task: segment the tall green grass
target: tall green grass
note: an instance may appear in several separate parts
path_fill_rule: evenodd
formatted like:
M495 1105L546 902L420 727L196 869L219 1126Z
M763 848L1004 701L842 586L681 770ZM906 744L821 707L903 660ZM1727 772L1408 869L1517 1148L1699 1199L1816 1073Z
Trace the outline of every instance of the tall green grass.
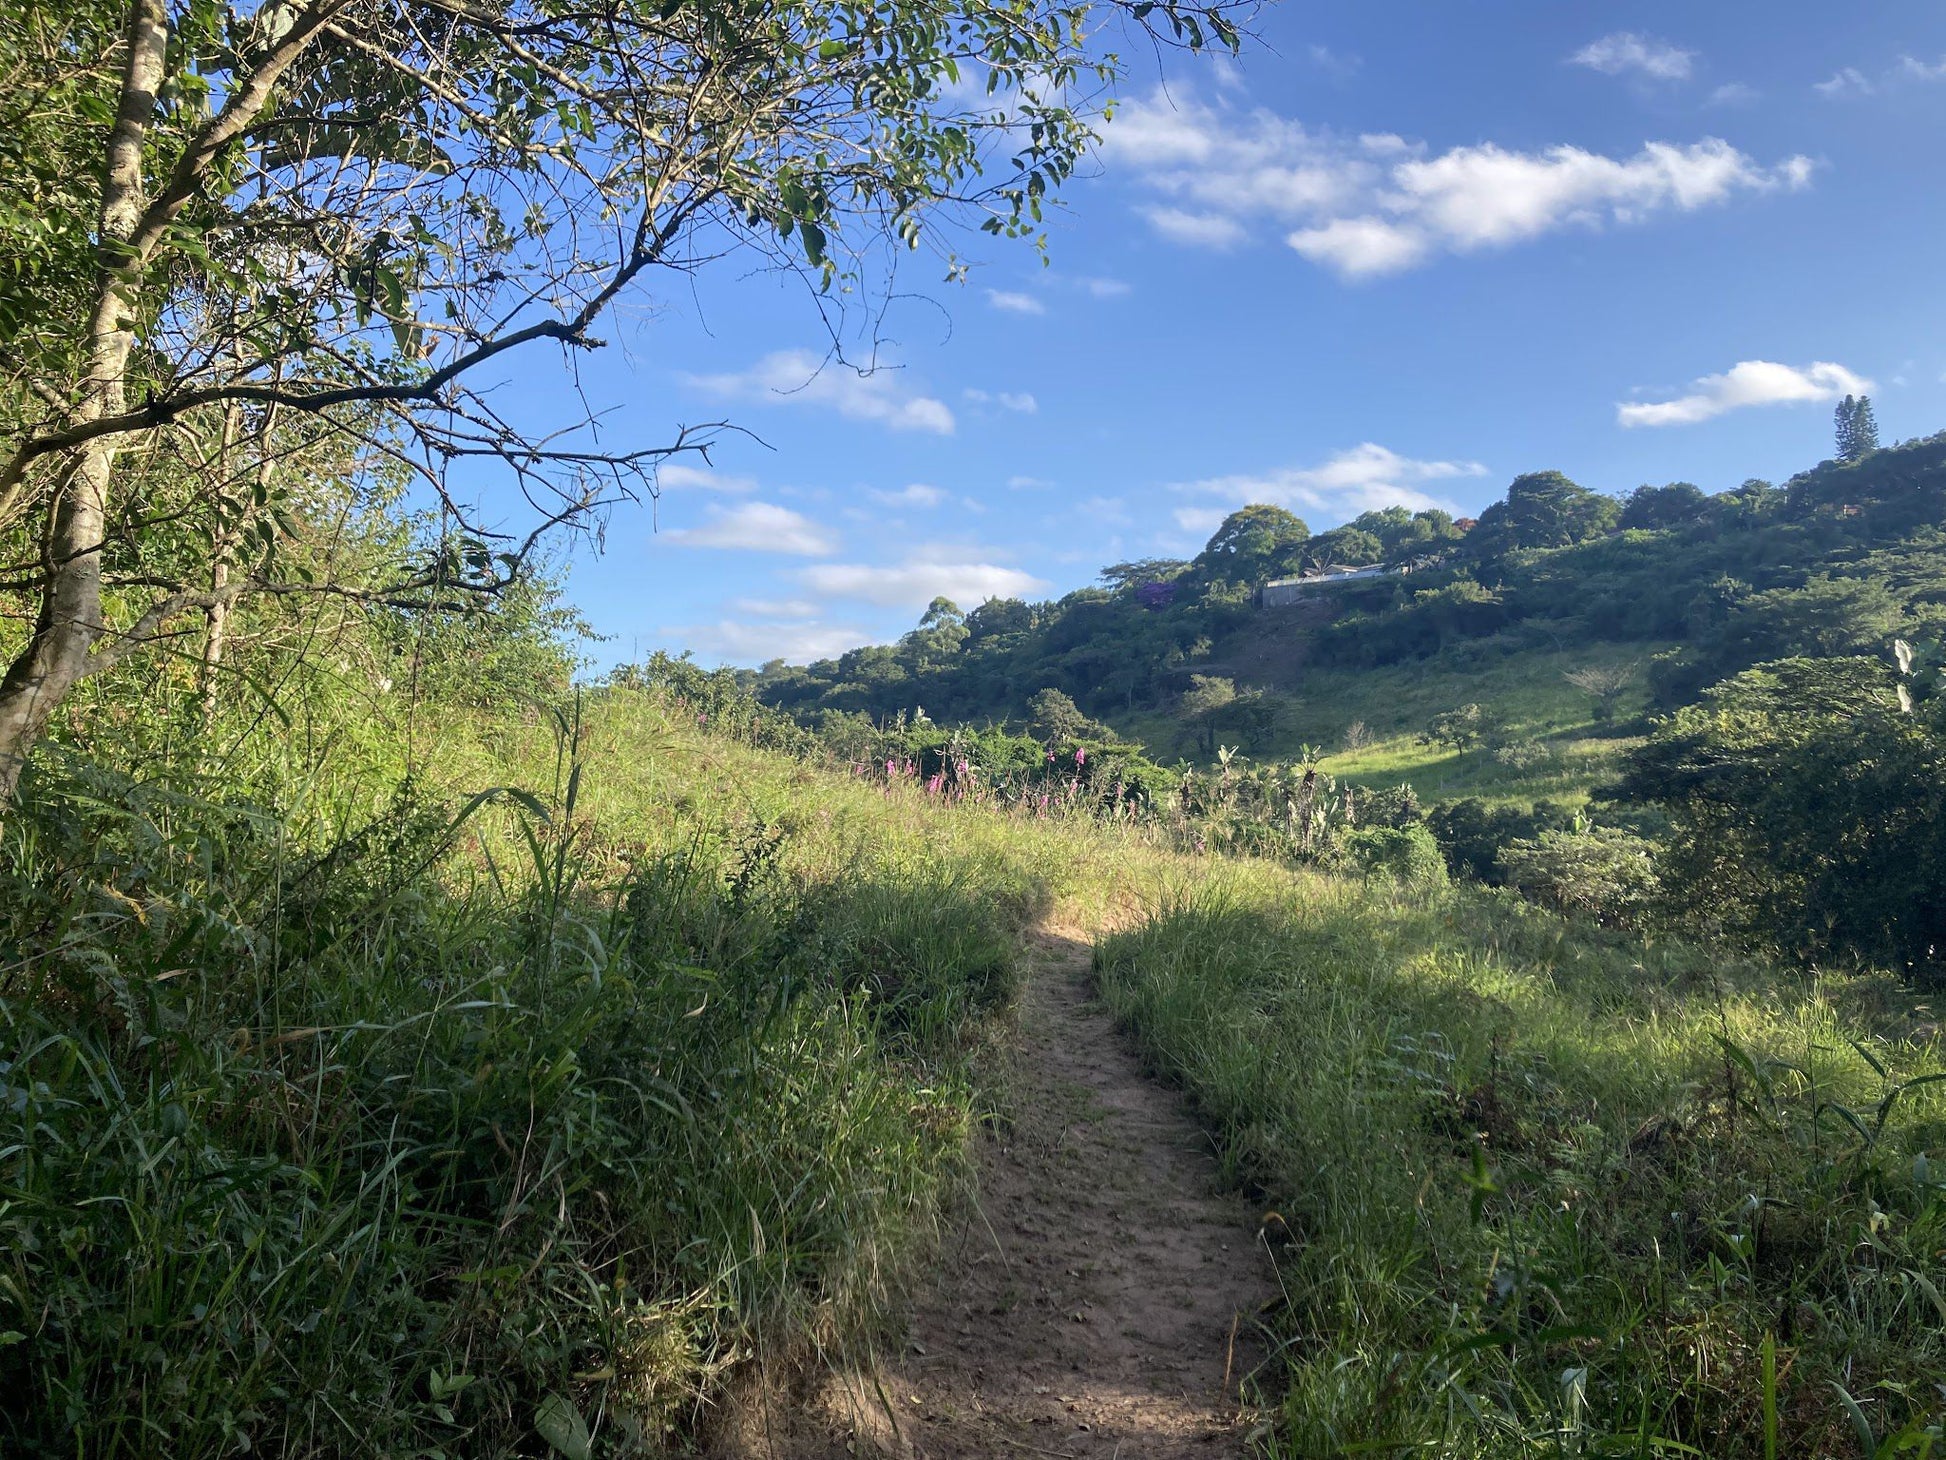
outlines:
M1566 924L1525 905L1462 892L1417 895L1246 872L1196 891L1098 948L1101 986L1158 1067L1182 1082L1212 1127L1234 1178L1261 1196L1283 1287L1267 1389L1278 1398L1268 1454L1867 1456L1930 1452L1946 1417L1946 1069L1925 1012L1903 1009L1883 984L1806 981Z
M653 706L638 702L583 723L449 722L441 757L404 785L265 745L248 782L274 799L221 798L189 776L134 778L75 757L45 756L0 848L0 1450L13 1455L649 1454L700 1426L725 1374L757 1350L789 1359L867 1339L962 1165L985 1022L1011 997L1018 929L1045 894L1024 860L933 847L844 788L769 762L734 795L715 796L711 746L678 738ZM511 780L527 790L461 793Z

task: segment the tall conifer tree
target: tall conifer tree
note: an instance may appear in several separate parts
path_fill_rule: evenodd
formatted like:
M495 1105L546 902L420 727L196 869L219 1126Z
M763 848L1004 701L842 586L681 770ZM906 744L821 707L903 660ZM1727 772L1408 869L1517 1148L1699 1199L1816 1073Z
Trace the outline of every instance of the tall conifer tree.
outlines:
M1839 460L1855 461L1879 448L1878 429L1869 396L1846 395L1835 411L1836 447Z

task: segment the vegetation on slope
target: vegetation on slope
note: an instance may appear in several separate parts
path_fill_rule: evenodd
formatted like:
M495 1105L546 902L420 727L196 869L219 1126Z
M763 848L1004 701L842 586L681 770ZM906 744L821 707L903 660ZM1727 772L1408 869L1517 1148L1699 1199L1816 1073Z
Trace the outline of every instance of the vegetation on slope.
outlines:
M1674 942L1604 934L1500 897L1239 873L1212 881L1097 950L1101 988L1161 1070L1182 1083L1209 1123L1236 1178L1261 1196L1283 1288L1269 1391L1278 1396L1266 1452L1288 1457L1417 1451L1450 1456L1649 1454L1877 1456L1931 1451L1946 1425L1946 1162L1946 1075L1936 1027L1881 978L1802 978Z

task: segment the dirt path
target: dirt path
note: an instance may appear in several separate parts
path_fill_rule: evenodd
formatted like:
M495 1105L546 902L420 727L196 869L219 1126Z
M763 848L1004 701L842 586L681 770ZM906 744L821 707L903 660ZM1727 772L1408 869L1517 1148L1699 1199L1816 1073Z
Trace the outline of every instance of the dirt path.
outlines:
M1147 1076L1089 990L1089 948L1078 942L1042 934L1020 1012L1019 1058L1005 1104L1013 1124L982 1143L979 1202L946 1235L938 1271L919 1301L904 1350L871 1379L857 1380L834 1442L770 1441L770 1453L793 1457L881 1451L926 1460L1030 1455L1161 1460L1238 1454L1247 1425L1237 1391L1259 1355L1252 1319L1269 1296L1270 1272L1249 1208L1216 1194L1214 1160L1178 1096Z

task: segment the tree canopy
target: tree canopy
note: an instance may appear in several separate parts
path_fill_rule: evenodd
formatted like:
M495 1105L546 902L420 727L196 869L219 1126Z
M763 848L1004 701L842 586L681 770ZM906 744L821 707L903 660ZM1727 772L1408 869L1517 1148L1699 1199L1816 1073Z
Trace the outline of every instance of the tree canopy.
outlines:
M605 504L654 487L655 464L712 440L707 425L613 446L560 420L530 430L471 384L481 366L551 347L563 362L603 344L598 328L630 290L681 281L731 254L798 273L834 307L886 289L896 248L929 249L949 275L961 267L930 221L943 210L996 236L1034 237L1045 206L1090 145L1119 63L1097 43L1106 9L1190 47L1237 40L1224 3L1107 6L1082 0L616 0L593 9L561 0L303 0L263 6L191 0L61 0L33 8L0 39L0 147L0 529L9 561L0 583L25 597L34 628L0 680L0 800L10 794L28 751L74 683L249 592L331 591L404 603L504 589L550 527L587 523ZM359 582L307 584L280 559L302 516L301 473L281 469L321 443L356 474L386 463L440 503L445 519L436 556L381 565ZM512 489L489 518L472 507L488 466ZM508 537L489 530L517 504L531 526ZM145 548L172 529L176 551L166 571ZM455 465L469 469L467 493L447 488Z

